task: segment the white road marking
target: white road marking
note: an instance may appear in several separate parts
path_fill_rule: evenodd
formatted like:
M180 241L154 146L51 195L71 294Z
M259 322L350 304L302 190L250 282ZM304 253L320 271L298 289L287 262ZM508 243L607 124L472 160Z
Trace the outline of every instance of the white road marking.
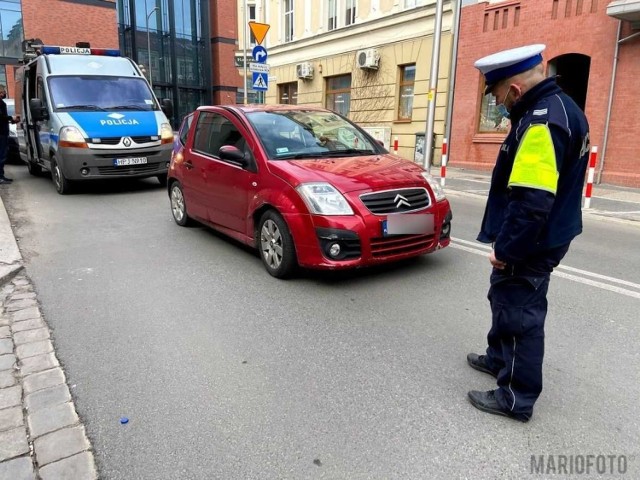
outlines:
M607 276L584 270L568 266L560 265L554 270L553 275L580 283L634 298L640 299L640 284L612 277ZM491 251L491 247L487 245L461 239L453 237L450 246L457 249L483 256L486 256ZM638 290L638 291L631 290L588 278L581 277L591 277L608 282L626 286ZM583 276L574 275L578 274Z

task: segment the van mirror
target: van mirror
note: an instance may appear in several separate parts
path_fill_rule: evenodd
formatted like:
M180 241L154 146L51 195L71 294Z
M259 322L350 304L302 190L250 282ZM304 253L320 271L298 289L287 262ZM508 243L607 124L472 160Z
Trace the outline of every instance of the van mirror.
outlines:
M41 100L38 98L32 98L29 102L30 109L33 120L38 121L42 121L48 117L48 113L46 109L43 105Z
M222 145L219 150L219 156L221 159L230 161L238 164L243 167L247 167L248 163L243 152L236 147L231 145Z
M161 108L165 115L170 119L173 115L173 107L172 100L167 98L163 98L161 102Z

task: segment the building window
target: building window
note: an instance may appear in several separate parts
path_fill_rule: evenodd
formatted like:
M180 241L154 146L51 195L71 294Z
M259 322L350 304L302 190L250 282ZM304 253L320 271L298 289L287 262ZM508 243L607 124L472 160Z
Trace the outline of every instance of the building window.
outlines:
M24 38L22 19L21 6L20 1L14 0L5 0L0 2L0 56L14 58L22 58L22 42Z
M285 104L297 105L298 89L298 82L292 82L290 83L281 84L278 86L279 94L279 103Z
M501 115L496 106L497 102L496 98L492 94L482 95L478 128L478 133L507 133L509 129L510 123L508 118ZM481 92L484 92L485 85L483 81L482 83L482 88Z
M404 0L404 8L407 9L415 8L417 7L426 5L426 0Z
M399 102L398 115L398 120L411 120L413 107L415 74L416 68L415 64L400 66Z
M283 0L284 32L284 41L289 42L293 41L294 27L294 0Z
M350 111L351 74L350 74L327 78L326 83L326 108L331 110L344 116L348 116Z
M346 0L345 19L345 24L346 26L355 24L356 14L356 0Z
M337 14L338 16L337 1L339 0L328 0L328 30L331 31L337 29Z
M248 21L251 22L256 22L257 20L256 9L256 5L254 4L249 4L248 7ZM250 45L253 47L257 45L257 41L255 36L251 30L250 28Z

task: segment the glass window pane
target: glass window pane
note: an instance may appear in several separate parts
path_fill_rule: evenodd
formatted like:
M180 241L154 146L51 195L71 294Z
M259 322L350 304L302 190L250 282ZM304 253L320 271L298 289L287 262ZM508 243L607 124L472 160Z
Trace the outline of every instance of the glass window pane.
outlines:
M481 133L505 133L508 131L510 124L509 119L501 115L496 107L496 100L494 96L490 94L483 96L480 109L478 132Z

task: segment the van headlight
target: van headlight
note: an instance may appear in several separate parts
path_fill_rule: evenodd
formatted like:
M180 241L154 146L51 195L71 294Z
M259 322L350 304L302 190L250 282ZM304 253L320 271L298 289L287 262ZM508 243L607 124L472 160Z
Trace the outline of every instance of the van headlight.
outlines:
M174 139L174 134L172 129L169 123L162 123L160 129L161 144L173 143Z
M61 128L59 136L59 146L61 147L84 148L88 148L86 141L79 129L73 126L66 126Z
M445 193L439 182L432 176L428 172L424 171L425 172L421 172L423 177L427 181L431 188L434 194L436 201L440 201L445 199L446 197Z
M353 211L343 195L334 187L328 183L320 182L318 183L312 183L302 184L296 188L312 214L327 215L354 215Z

